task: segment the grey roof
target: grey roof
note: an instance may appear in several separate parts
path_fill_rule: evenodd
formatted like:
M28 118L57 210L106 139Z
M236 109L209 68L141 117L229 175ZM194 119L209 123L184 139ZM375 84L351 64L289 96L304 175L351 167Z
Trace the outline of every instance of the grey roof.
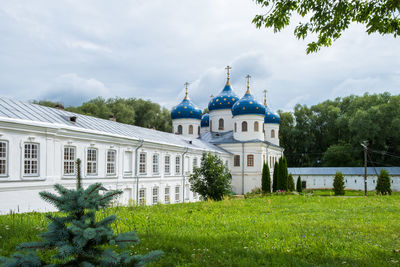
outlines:
M211 150L219 152L226 153L226 151L212 144L200 139L188 139L174 134L145 128L93 117L58 109L20 101L13 100L8 98L0 97L0 119L4 117L13 119L47 123L52 124L56 127L60 127L65 126L66 128L75 127L81 130L92 130L107 134L117 135L139 140L142 139L146 141L158 143L168 144L195 149L200 149ZM71 122L69 118L76 115L76 122Z
M219 133L213 132L208 132L201 135L201 139L213 144L221 144L242 143L263 143L268 144L268 145L273 147L280 148L282 148L269 142L264 140L256 139L246 141L242 141L234 139L233 135L233 131L229 131L225 132L221 132Z
M341 172L345 175L364 175L364 167L304 167L300 168L288 168L288 173L295 175L335 175L336 172ZM400 175L400 167L377 167L375 168L371 167L367 167L367 175L376 175L375 170L379 175L380 170L383 169L387 170L391 175Z

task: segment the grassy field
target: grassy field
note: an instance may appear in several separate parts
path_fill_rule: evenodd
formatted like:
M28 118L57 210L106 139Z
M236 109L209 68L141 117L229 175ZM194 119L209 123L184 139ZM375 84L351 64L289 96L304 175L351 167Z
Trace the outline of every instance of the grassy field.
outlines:
M217 202L207 202L171 205L158 205L150 207L119 207L101 212L99 216L116 213L119 219L114 225L116 232L136 230L141 238L141 243L133 249L139 253L145 253L150 250L161 249L166 253L160 261L150 266L314 266L398 266L400 262L400 194L390 196L346 197L298 196L294 195L259 197L248 199L234 199ZM37 235L48 224L41 213L31 213L20 215L0 216L0 255L9 255L20 242L35 240Z

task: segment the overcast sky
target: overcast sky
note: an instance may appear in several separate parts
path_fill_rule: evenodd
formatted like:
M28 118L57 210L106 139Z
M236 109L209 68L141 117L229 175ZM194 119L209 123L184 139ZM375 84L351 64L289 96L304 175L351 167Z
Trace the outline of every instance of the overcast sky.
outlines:
M354 24L333 46L311 55L306 55L306 44L313 39L299 41L293 36L293 26L275 35L271 29L257 29L251 22L254 15L263 12L252 0L146 0L117 1L99 0L50 0L0 1L0 95L21 100L44 99L62 102L66 105L79 105L84 101L98 96L109 97L132 97L148 99L170 108L180 102L184 94L184 82L190 82L190 98L201 108L206 107L211 94L218 94L226 82L225 65L232 65L231 77L234 90L240 97L245 93L246 74L251 74L251 90L261 102L263 89L268 89L268 104L274 109L291 110L297 103L311 105L327 99L354 94L389 92L393 94L400 94L400 39L389 36L367 35L363 26Z

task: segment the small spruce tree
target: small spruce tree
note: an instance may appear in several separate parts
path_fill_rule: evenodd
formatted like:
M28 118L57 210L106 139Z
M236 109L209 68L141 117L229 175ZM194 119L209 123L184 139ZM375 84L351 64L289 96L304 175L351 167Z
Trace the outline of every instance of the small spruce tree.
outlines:
M377 184L376 186L376 190L377 194L387 195L387 194L391 195L392 190L391 189L390 178L389 174L385 169L381 169L380 173L378 176Z
M299 175L297 180L296 187L297 192L301 193L302 191L302 183L301 178Z
M273 192L276 192L278 189L278 179L279 163L277 162L276 161L274 165L273 180Z
M295 187L294 180L292 174L289 174L288 177L288 191L292 192L295 191Z
M262 189L263 193L271 193L271 180L270 173L268 165L269 164L265 162L263 165L262 174Z
M337 171L334 177L333 188L334 193L338 196L339 195L343 195L345 194L344 187L344 178L342 173Z
M288 191L289 190L288 183L288 174L287 161L285 157L283 157L282 162L282 179L282 190Z
M149 262L155 260L162 256L162 251L153 251L145 255L135 255L128 251L123 251L124 248L139 243L139 238L135 232L128 232L115 235L110 225L116 220L116 216L112 215L105 218L100 221L96 221L96 211L107 207L111 201L123 192L116 190L107 192L101 195L100 191L107 191L100 183L91 184L87 189L83 189L81 184L80 167L80 158L77 161L77 181L75 190L66 188L57 183L54 187L58 194L54 194L49 192L40 192L41 198L57 207L60 212L65 214L61 216L54 214L45 215L51 221L48 225L48 230L39 235L42 241L23 243L18 246L18 250L27 250L27 253L16 253L10 258L0 257L0 265L9 267L26 266L142 266ZM54 251L51 261L56 264L47 263L36 254L36 250L45 249ZM117 251L114 248L120 247Z

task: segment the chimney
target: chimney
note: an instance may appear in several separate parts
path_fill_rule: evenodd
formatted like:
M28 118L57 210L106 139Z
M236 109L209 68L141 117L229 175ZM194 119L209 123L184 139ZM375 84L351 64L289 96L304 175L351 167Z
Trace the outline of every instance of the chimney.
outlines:
M64 106L62 104L58 103L55 107L55 108L60 110L64 110Z
M109 118L110 121L116 122L116 117L114 115L110 115Z
M70 116L70 121L74 123L77 121L77 117L75 116Z

